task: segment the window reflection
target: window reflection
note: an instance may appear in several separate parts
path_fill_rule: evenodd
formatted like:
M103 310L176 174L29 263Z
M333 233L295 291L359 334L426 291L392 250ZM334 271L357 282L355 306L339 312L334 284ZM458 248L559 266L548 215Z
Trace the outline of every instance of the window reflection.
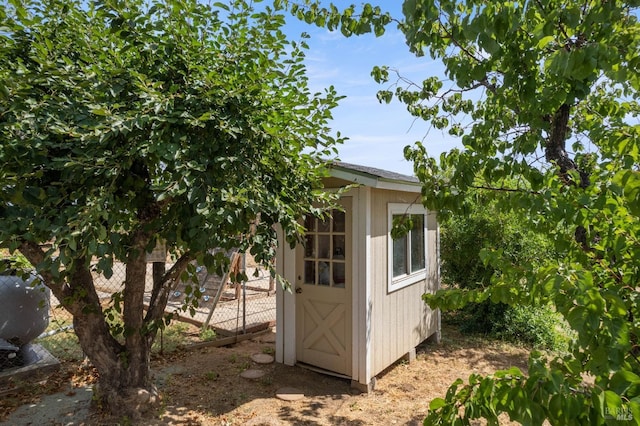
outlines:
M333 258L336 259L344 259L345 247L345 236L343 235L334 235L333 238Z
M407 274L406 262L407 254L407 249L406 244L407 238L404 236L393 241L393 276L395 277Z
M318 232L328 232L330 231L330 227L331 219L332 218L328 217L324 219L326 220L318 220Z
M334 261L333 266L333 277L334 285L335 287L344 288L345 286L345 266L347 266L343 263L335 263Z
M315 236L313 235L306 235L305 238L305 257L309 258L311 257L315 257Z
M330 267L328 262L324 262L322 261L318 263L318 285L325 286L329 286L330 284Z
M316 219L312 216L309 216L305 217L304 225L305 229L309 232L315 232L316 229L315 226Z
M392 241L393 247L393 277L400 277L406 275L410 275L426 268L425 237L425 216L420 214L411 216L412 227L406 235ZM402 215L393 215L393 219L399 218Z
M411 270L412 272L424 269L426 261L425 252L424 218L424 215L412 215L413 227L410 233L411 242L410 246L411 250Z
M327 259L331 258L330 257L331 252L330 243L330 236L328 235L319 235L318 238L318 258Z
M333 216L333 231L336 232L345 232L345 212L337 210L333 210L332 214Z
M315 284L316 280L315 267L315 262L313 261L305 261L304 264L304 283L307 284Z

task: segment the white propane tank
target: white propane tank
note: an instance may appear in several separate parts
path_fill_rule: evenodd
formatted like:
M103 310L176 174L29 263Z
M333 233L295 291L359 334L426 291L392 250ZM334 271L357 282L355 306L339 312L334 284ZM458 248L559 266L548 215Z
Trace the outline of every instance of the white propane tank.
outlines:
M19 275L0 275L0 339L19 347L26 345L45 331L49 323L49 310L50 290L41 283L34 284L34 276L25 281Z

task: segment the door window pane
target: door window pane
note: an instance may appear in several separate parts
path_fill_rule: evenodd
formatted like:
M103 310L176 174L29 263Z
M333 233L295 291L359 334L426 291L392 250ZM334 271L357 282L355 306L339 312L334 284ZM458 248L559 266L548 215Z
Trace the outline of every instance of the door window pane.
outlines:
M340 263L332 262L333 270L333 277L334 287L345 288L345 263Z
M330 230L330 225L331 219L332 218L328 217L324 219L326 220L318 220L318 232L329 232Z
M310 284L314 285L316 281L315 266L315 262L313 261L305 261L304 264L304 283L306 284Z
M318 258L327 259L331 258L330 235L318 235Z
M306 235L305 238L305 256L306 258L310 258L315 257L315 236L313 235Z
M337 210L333 210L332 214L333 218L333 231L336 232L345 232L345 212Z
M307 231L311 232L315 232L315 225L316 219L312 216L306 216L305 219L304 226Z
M334 235L333 238L333 259L343 260L345 258L344 253L345 255L345 236L343 235Z
M318 263L318 285L325 286L329 286L330 284L330 267L328 262L322 262L322 261Z
M311 218L305 218L306 234L304 238L304 284L341 288L346 288L346 261L345 257L347 249L346 240L346 217L345 212L334 209L325 221Z

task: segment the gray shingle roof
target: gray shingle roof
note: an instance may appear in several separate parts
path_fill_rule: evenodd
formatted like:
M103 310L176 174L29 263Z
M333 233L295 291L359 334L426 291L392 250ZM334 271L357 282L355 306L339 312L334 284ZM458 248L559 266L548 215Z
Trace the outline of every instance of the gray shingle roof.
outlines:
M330 168L342 169L344 170L358 173L368 175L373 178L379 178L390 181L413 183L420 183L417 177L402 174L381 169L370 167L335 161L331 163Z

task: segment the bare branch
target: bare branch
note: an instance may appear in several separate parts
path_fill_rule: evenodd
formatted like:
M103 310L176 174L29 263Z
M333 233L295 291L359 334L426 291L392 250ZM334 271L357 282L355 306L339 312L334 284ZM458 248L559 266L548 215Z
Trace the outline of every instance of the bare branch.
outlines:
M494 191L502 192L519 193L523 193L533 195L538 195L541 193L537 191L516 188L494 187L483 185L470 185L471 188L478 189Z
M52 273L48 270L43 268L38 270L38 265L42 264L45 260L46 255L44 249L36 243L32 241L23 241L18 249L36 269L37 273L42 277L43 284L47 286L58 299L62 302L68 294L68 287L65 287L65 281L61 279L56 279Z
M154 282L154 284L147 314L145 318L145 322L148 322L160 319L164 313L164 309L167 303L171 289L173 288L175 283L179 280L180 276L187 266L194 258L191 253L184 253L176 262L165 274L162 279L158 283Z
M566 150L566 142L569 126L570 105L564 103L555 113L551 119L551 130L548 138L545 144L545 157L548 161L557 165L560 169L561 176L569 182L568 172L575 169L580 175L580 181L579 186L584 189L590 184L589 174L579 170L574 160L571 158Z
M441 29L447 38L451 40L455 46L463 52L471 59L479 63L483 62L479 59L471 52L457 40L455 39L450 31L448 31L446 26L441 19L437 19Z

